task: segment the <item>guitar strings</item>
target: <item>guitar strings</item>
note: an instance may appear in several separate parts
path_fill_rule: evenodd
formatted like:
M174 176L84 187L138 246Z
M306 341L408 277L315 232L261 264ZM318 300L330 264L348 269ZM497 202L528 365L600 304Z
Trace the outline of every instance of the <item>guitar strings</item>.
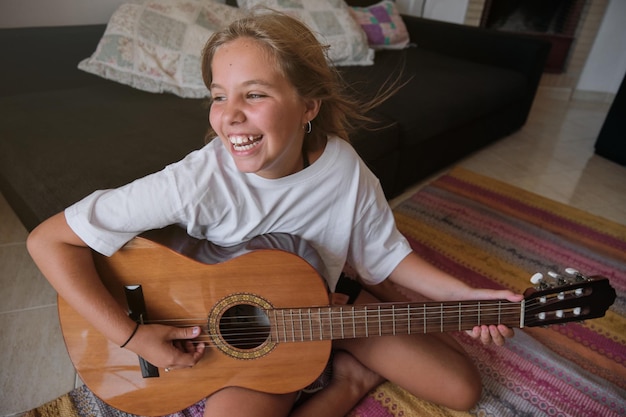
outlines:
M269 310L261 310L266 312L275 311L299 311L314 315L319 314L324 315L339 314L340 309L345 314L353 314L359 313L373 316L377 316L380 310L381 317L387 315L392 317L398 314L408 314L409 312L419 314L425 311L425 314L429 314L443 312L451 312L457 314L460 308L464 316L474 312L474 311L481 313L476 315L484 316L489 314L489 308L493 311L518 311L521 305L520 302L497 301L493 302L487 301L469 301L436 305L428 304L417 304L413 303L401 304L396 308L390 308L389 304L347 305L336 305L307 307L277 308ZM202 318L174 318L170 319L159 319L158 323L173 323L187 320L203 322L209 319ZM534 307L539 306L544 309L546 303L535 299L525 302L525 311L534 311ZM258 314L252 315L240 315L233 317L223 317L222 320L242 321L257 318ZM475 309L470 307L475 305ZM146 320L146 325L150 322Z
M445 331L459 330L458 325L459 319L464 327L471 328L474 321L483 323L514 319L513 325L518 322L521 303L509 302L491 302L487 301L471 309L462 303L435 306L431 305L407 304L390 310L388 305L380 304L384 309L379 309L375 306L331 306L304 308L291 308L268 310L272 312L282 312L281 317L270 326L267 320L272 314L261 317L265 320L258 320L259 315L223 317L220 323L220 332L228 343L223 343L221 338L213 336L209 333L207 319L187 318L146 321L146 323L176 324L187 326L199 325L205 331L200 337L192 340L193 344L209 342L208 347L219 347L219 345L237 345L242 343L261 345L266 341L281 342L291 342L330 339L331 328L341 328L341 319L348 320L345 327L366 325L373 330L377 327L387 330L390 326L407 330L410 322L412 334L414 329L425 325L425 329L441 329ZM243 321L251 327L236 326L237 332L232 332L231 323L239 324ZM423 312L426 315L437 313L440 317L426 317L426 324L420 316ZM444 324L443 317L453 313L454 320ZM527 305L527 309L539 304L535 301L529 301ZM307 322L307 328L302 327L302 322ZM307 312L304 319L300 313ZM462 318L457 314L462 309ZM341 332L334 330L336 337ZM413 314L412 318L407 318L407 314ZM373 337L377 335L375 331L371 331ZM344 317L336 317L343 313ZM284 312L289 312L287 317ZM280 335L282 330L284 337Z
M424 315L430 315L429 320L439 321L441 315L452 314L458 318L459 309L462 309L462 317L471 317L473 312L476 316L484 317L491 315L505 314L509 312L518 312L520 305L513 303L511 304L483 304L474 309L459 305L437 306L422 306L398 307L390 310L387 305L383 310L368 305L368 308L355 306L355 308L342 306L331 306L304 308L278 308L264 311L263 319L276 314L268 314L268 312L281 312L281 318L286 320L296 315L298 320L303 316L327 316L344 314L349 319L353 314L355 318L364 317L379 318L393 320L398 316L410 314L416 317ZM252 315L238 315L234 317L222 317L221 323L230 321L235 322L262 323L266 320L251 321L259 317L258 314ZM209 318L173 318L156 320L152 322L161 323L177 323L188 321L204 323ZM148 319L145 324L151 323Z

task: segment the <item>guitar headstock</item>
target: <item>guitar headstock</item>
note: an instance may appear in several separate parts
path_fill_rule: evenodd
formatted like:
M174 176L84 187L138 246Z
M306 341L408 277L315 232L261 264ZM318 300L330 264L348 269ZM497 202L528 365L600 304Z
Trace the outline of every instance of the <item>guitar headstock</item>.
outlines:
M530 327L564 323L602 317L613 303L616 297L616 293L607 278L599 276L588 277L569 267L565 276L552 272L546 277L539 273L534 275L530 280L536 286L525 291L524 326Z

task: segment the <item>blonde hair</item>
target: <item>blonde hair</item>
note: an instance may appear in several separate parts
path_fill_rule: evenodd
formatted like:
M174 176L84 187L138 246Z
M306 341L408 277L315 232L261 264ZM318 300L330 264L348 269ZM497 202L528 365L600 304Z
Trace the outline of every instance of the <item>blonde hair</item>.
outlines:
M335 135L349 142L349 134L361 123L374 121L365 114L391 94L387 94L381 99L374 99L367 103L362 103L346 93L346 86L336 69L328 63L326 52L327 47L320 44L309 28L298 20L282 13L264 11L235 21L226 28L214 34L208 41L203 51L202 66L203 80L208 89L212 82L211 64L217 49L222 45L239 38L246 37L256 40L265 47L275 61L278 68L294 87L302 98L320 100L321 104L317 117L311 121L312 127L310 134L305 135L305 148L311 150L321 149L329 135ZM215 133L211 127L207 136L214 137Z

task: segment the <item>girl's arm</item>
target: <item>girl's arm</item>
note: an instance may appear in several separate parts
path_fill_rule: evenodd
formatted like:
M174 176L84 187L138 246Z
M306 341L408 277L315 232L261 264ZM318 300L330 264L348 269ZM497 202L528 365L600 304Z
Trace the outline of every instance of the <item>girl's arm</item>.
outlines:
M433 266L412 251L408 256L404 258L391 274L389 278L395 283L405 287L433 300L444 301L494 299L504 299L514 302L521 301L524 297L520 294L516 294L509 290L475 289ZM480 338L483 343L488 344L493 342L499 345L504 344L504 339L513 336L513 330L503 325L493 326L475 326L468 334L475 338Z
M118 304L105 287L97 273L93 260L91 250L69 227L62 212L45 221L32 231L27 240L27 247L33 259L41 271L58 293L72 307L106 337L114 343L121 346L127 341L135 329L136 323L129 318L125 310ZM166 326L141 325L125 347L141 356L157 367L191 367L202 357L204 347L201 343L195 348L191 348L191 344L181 345L183 349L176 348L173 342L177 340L191 339L199 335L199 329L185 329Z

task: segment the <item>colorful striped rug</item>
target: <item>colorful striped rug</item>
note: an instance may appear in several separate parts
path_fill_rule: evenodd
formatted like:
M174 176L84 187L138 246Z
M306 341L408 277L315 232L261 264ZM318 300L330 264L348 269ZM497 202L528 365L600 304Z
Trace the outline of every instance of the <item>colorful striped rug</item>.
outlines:
M433 416L622 416L626 414L626 227L463 169L456 169L421 190L394 210L399 228L409 239L415 251L437 266L474 286L512 289L520 293L530 286L529 277L536 272L561 271L566 267L573 267L586 274L607 276L619 296L604 318L546 328L536 327L516 331L516 336L508 340L505 347L485 346L462 333L455 336L475 360L482 374L484 390L482 399L470 413L459 413L418 400L388 382L378 388L351 413L350 417ZM403 290L404 295L411 300L412 295Z
M456 169L432 182L394 210L400 230L408 237L415 251L439 267L475 286L512 289L521 293L530 286L529 277L536 272L561 271L566 267L573 267L587 274L607 276L619 296L604 318L546 328L536 327L516 331L516 336L503 347L485 346L461 332L455 336L477 363L483 378L483 397L477 406L468 413L456 412L415 398L395 385L386 383L374 390L350 413L349 417L533 416L626 416L626 313L624 296L626 292L626 226L617 224L462 169ZM30 416L128 416L107 407L83 386L33 412ZM201 402L174 417L200 417L203 407ZM412 299L413 295L396 287L401 296Z

